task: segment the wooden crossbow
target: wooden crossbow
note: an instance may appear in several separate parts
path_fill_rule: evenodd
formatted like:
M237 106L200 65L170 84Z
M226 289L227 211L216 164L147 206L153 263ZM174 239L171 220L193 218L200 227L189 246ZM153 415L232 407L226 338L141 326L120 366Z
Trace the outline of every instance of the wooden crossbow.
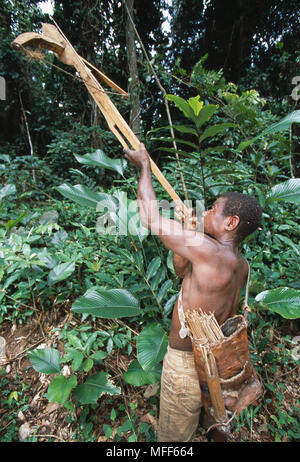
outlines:
M128 94L108 78L108 77L79 55L69 41L59 29L53 25L44 23L42 26L42 34L31 32L24 33L18 36L12 43L13 48L20 51L25 50L27 46L38 50L45 49L53 52L59 60L68 65L73 66L80 75L84 83L106 120L110 129L114 134L124 148L129 148L128 142L132 149L139 150L140 141L132 131L100 84L92 71L96 73L99 78L116 91L122 95ZM150 157L151 170L161 184L184 214L187 218L188 214L187 208L154 162ZM34 52L31 56L35 57Z

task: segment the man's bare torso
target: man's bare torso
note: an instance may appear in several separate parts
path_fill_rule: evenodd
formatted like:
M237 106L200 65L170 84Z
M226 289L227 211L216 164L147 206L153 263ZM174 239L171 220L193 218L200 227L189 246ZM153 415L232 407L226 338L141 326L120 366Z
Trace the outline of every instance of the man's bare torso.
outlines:
M227 319L234 314L238 306L240 293L247 279L248 271L248 265L245 259L239 254L235 255L232 250L220 245L220 251L210 258L208 262L201 261L188 264L182 283L182 301L184 311L197 309L201 308L204 312L214 312L217 320L220 325ZM192 351L192 346L191 341L188 337L184 339L179 338L180 322L178 316L178 301L177 299L173 312L170 336L170 346L173 348L186 351Z

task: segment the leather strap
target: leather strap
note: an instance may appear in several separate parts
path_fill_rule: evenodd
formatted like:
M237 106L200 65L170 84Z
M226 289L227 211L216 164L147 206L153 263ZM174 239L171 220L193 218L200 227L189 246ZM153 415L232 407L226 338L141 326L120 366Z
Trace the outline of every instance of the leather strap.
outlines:
M249 291L250 281L250 266L247 260L246 260L248 267L248 273L246 286L245 295L244 303L243 305L244 315L245 319L247 316L247 312L251 311L250 310L250 308L248 304Z

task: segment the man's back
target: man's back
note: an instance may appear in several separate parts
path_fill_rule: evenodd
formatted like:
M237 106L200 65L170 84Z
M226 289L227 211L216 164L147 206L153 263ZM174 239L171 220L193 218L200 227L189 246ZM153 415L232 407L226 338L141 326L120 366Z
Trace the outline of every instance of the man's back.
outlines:
M237 308L241 291L247 279L248 271L248 265L245 259L238 253L234 253L229 246L215 242L215 251L210 254L209 260L201 259L187 264L182 284L182 303L184 311L188 310L201 309L206 312L214 312L217 320L221 325L226 319L234 314ZM174 308L170 336L170 347L178 349L188 351L192 349L190 338L180 339L179 332L181 326L178 315L178 299Z

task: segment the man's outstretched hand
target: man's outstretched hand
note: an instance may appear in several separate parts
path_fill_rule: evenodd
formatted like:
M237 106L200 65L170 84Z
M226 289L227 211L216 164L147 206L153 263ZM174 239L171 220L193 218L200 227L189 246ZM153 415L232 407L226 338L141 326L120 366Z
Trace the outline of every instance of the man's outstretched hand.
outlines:
M147 151L143 143L140 143L139 148L139 150L133 151L135 150L124 149L126 159L133 163L136 167L140 169L144 166L148 165L150 161L148 152Z

